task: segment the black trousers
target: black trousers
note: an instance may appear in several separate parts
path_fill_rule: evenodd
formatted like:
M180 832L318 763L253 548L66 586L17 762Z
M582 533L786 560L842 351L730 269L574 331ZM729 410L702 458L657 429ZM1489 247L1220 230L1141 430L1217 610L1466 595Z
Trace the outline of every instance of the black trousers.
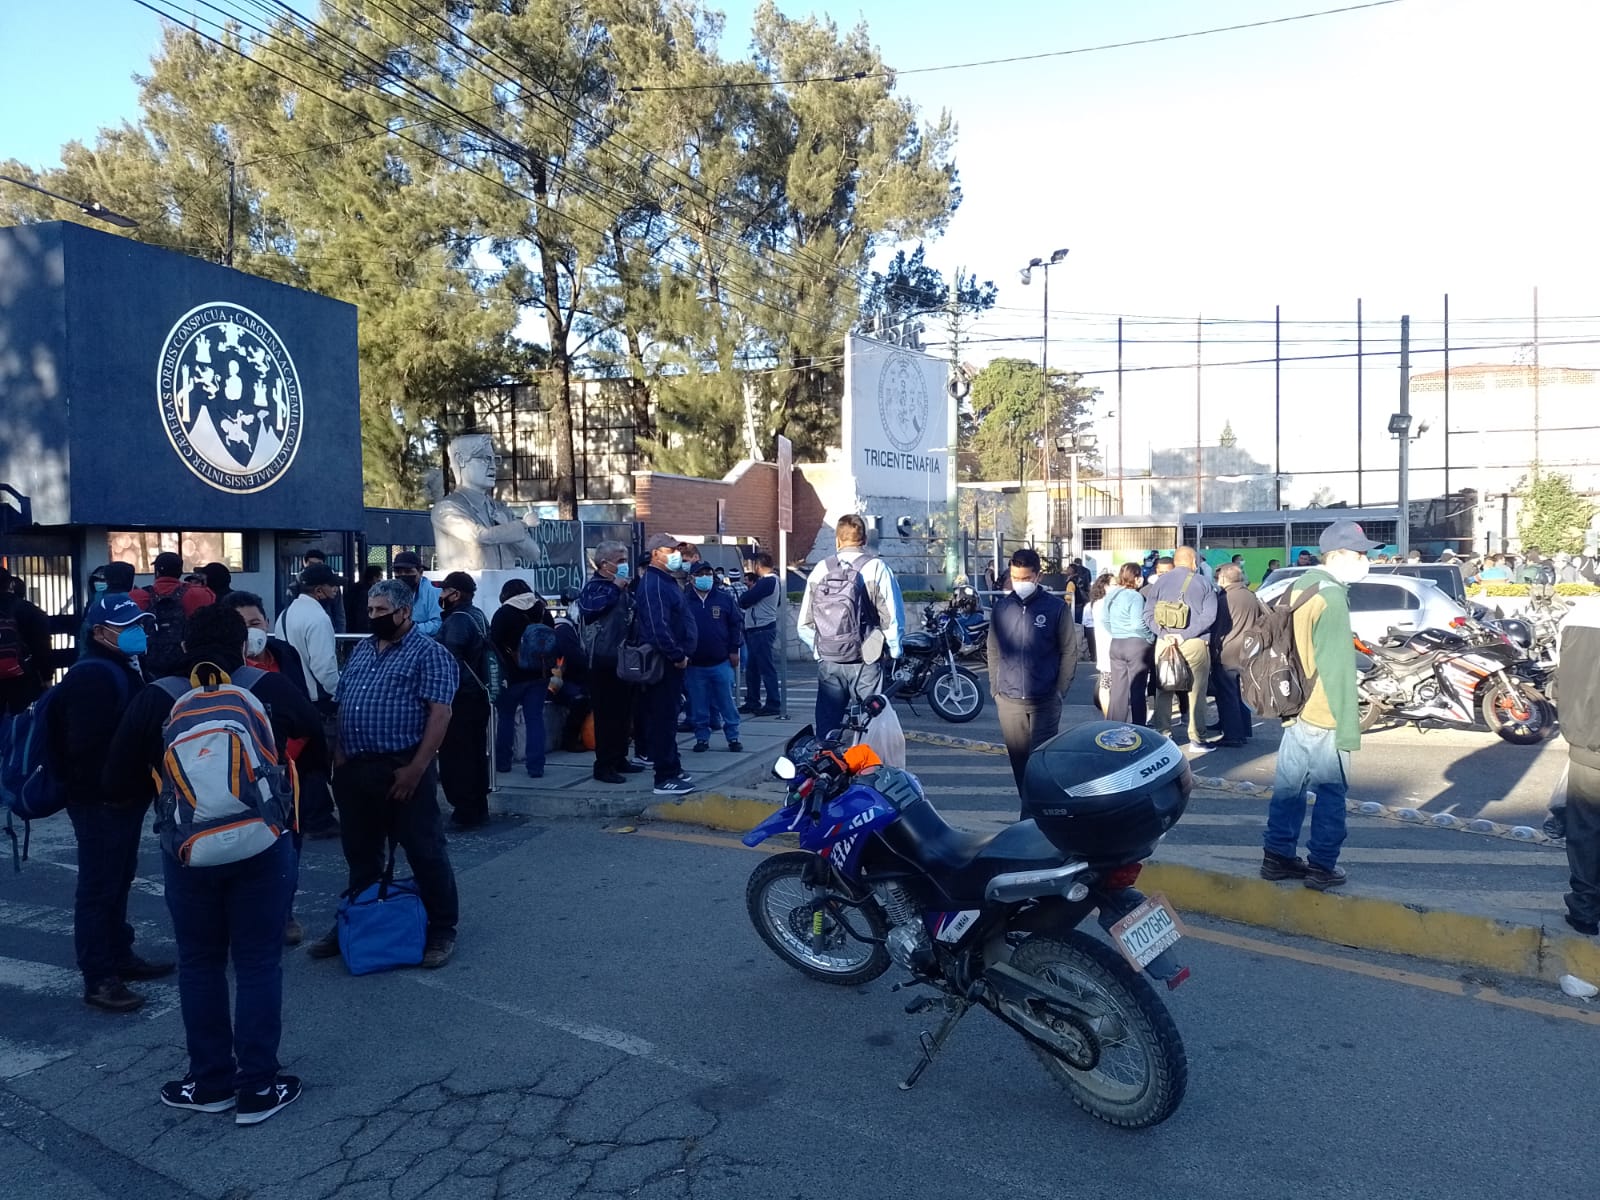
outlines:
M1111 666L1111 695L1108 719L1142 725L1148 724L1147 699L1153 659L1151 645L1140 638L1117 638L1112 640L1110 648Z
M1566 811L1566 844L1571 890L1565 897L1568 910L1577 921L1600 922L1600 769L1581 765L1569 762L1568 793Z
M643 689L643 723L654 771L654 784L659 785L677 777L682 769L677 742L679 699L683 689L685 671L667 664L660 681Z
M436 764L430 764L410 801L400 803L387 798L395 771L412 759L413 750L396 754L359 756L348 761L335 772L334 790L340 818L341 842L349 870L348 886L353 894L381 879L387 857L387 843L392 840L403 850L427 912L429 934L454 934L459 916L457 885L447 851L443 822L437 800L438 776Z
M1016 784L1020 795L1027 762L1034 751L1059 732L1062 707L1060 698L1055 696L1044 699L1025 701L996 695L995 702L1003 738Z
M490 779L488 751L488 735L491 707L485 692L475 686L458 690L453 702L450 722L438 756L438 776L447 801L462 821L475 821L487 816ZM541 727L528 732L530 737L544 737Z
M594 718L595 772L600 773L617 770L626 763L629 738L635 700L633 687L617 678L614 668L598 663L587 678Z
M1243 740L1251 737L1252 727L1251 715L1242 698L1238 671L1225 666L1217 659L1213 657L1211 680L1214 690L1223 737L1227 740Z
M76 837L78 866L74 907L74 941L77 960L87 992L119 976L119 969L132 957L135 932L127 918L128 897L137 872L138 855L148 804L112 805L91 800L67 805L66 810Z

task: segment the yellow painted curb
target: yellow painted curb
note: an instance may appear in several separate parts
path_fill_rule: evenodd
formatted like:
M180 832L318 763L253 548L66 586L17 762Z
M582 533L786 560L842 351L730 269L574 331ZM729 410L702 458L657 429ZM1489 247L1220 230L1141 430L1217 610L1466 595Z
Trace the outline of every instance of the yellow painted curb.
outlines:
M645 810L645 815L655 820L704 826L742 834L752 829L778 810L779 805L749 797L737 797L711 792L693 793L680 803L657 803Z
M1164 893L1179 909L1357 948L1479 967L1554 983L1563 973L1600 982L1600 942L1476 915L1416 907L1391 900L1354 894L1319 893L1298 885L1281 885L1251 877L1181 864L1152 861L1145 865L1139 885L1147 891ZM703 826L743 835L781 807L760 799L698 792L681 803L655 804L645 814L655 820Z

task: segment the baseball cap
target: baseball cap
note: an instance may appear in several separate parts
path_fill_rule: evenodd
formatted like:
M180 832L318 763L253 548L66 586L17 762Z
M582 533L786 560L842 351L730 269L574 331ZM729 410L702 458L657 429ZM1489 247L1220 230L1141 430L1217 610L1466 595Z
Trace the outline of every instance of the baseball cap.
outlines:
M1346 550L1364 553L1378 548L1381 544L1367 538L1361 526L1354 521L1337 521L1324 529L1319 538L1319 550L1324 553L1341 550Z
M679 545L678 539L670 534L655 534L645 542L645 549L647 553L660 549L677 549Z
M711 563L702 560L696 563L692 569L692 574L697 575L708 574L712 574L715 569Z
M334 571L324 563L312 563L301 571L299 578L301 586L306 589L327 585L337 585L339 581Z
M450 589L458 591L466 595L475 595L477 584L471 575L463 571L453 571L446 575L440 585L441 589Z
M131 598L125 595L98 598L90 607L86 615L86 623L91 627L102 625L125 628L142 620L155 621L154 615L141 609Z
M393 557L391 566L396 568L403 567L415 568L420 571L422 567L420 556L414 551L403 551Z

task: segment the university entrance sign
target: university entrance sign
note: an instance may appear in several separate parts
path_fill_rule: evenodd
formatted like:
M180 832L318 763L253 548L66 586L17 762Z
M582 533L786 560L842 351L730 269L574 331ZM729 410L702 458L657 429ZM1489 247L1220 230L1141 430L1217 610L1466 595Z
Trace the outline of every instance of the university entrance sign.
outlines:
M195 475L221 491L246 494L262 491L280 480L294 461L302 437L303 411L300 380L291 354L279 334L256 313L232 302L217 300L195 306L174 325L162 345L157 372L157 395L162 422L174 452Z
M350 305L196 258L66 222L0 228L0 347L27 348L29 371L0 373L0 480L30 496L39 525L196 530L356 530L364 526L356 309Z

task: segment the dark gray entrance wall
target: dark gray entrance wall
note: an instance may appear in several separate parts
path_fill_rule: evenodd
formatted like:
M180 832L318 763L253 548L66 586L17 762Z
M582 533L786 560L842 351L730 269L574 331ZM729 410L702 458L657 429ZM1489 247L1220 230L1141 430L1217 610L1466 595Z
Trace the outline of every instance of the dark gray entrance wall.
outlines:
M36 522L62 524L212 529L361 529L363 516L355 308L190 257L64 222L0 230L0 477L33 497Z

